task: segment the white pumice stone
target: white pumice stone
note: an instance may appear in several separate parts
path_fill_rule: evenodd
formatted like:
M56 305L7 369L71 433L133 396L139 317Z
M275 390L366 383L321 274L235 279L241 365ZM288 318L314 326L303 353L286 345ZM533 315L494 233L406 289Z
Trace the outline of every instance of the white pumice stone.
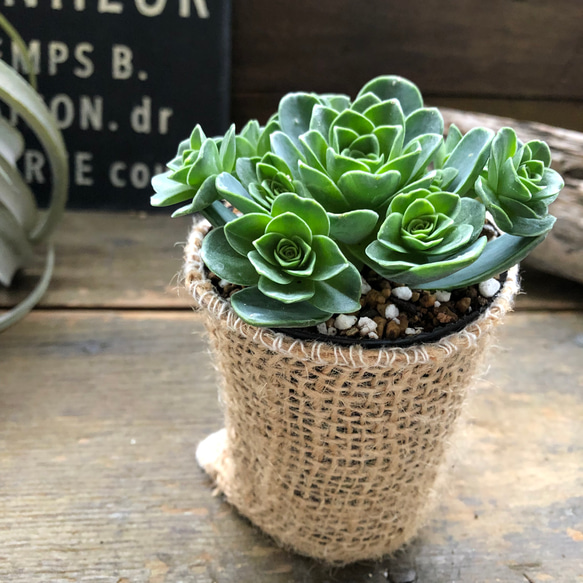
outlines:
M491 278L479 284L479 291L482 296L486 298L493 297L500 289L501 285L499 281L493 278Z
M371 332L368 334L368 338L374 339L377 340L379 338L377 334L375 332Z
M408 335L415 335L419 333L413 328L408 327L408 328L405 329L405 334Z
M328 333L328 329L325 322L324 322L317 325L317 329L318 333L325 335L329 334Z
M357 325L360 330L360 336L366 336L371 332L375 332L377 328L377 323L370 318L366 317L361 317L358 321Z
M412 291L409 287L405 286L401 286L403 287L397 287L392 289L392 295L393 295L399 299L406 301L410 300L412 296Z
M223 288L230 284L229 283L227 280L223 279L221 279L218 285L222 288Z
M375 321L368 317L361 317L358 321L357 326L360 328L367 326L373 326L376 330L377 324Z
M358 317L344 314L340 314L334 321L334 327L339 330L347 330L354 326L357 322L357 318Z
M385 318L389 320L391 320L396 319L399 315L399 309L393 304L388 304L385 310Z
M361 276L361 295L365 295L366 294L372 290L372 288L365 279Z
M336 336L338 331L337 332L337 328L333 327L329 327L327 331L327 334L330 336Z
M436 300L440 302L448 302L451 298L451 292L443 290L439 290L435 292L435 294Z
M437 300L434 303L434 307L437 308L441 306L441 302Z

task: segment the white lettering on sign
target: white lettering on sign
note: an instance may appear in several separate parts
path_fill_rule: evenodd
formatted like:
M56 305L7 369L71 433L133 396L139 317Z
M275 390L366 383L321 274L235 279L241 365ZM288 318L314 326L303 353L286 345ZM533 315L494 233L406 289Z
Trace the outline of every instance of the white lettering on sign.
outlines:
M58 65L65 63L69 57L69 49L65 43L55 41L48 44L48 74L52 76L56 75L58 71Z
M106 13L121 14L123 11L123 5L121 2L112 0L99 0L97 9L99 13Z
M86 4L85 0L74 0L74 6L75 10L80 11L84 11L86 8ZM55 10L59 10L63 9L63 0L51 0L51 8Z
M71 52L68 46L64 43L60 41L50 41L43 46L39 40L31 40L27 47L33 66L34 74L41 74L41 54L44 48L46 48L47 71L50 76L56 76L62 71L60 66L69 61ZM85 79L93 75L95 70L94 63L88 55L94 51L94 46L86 41L73 46L73 57L77 64L73 69L73 74L77 77ZM29 73L28 68L20 50L16 44L12 43L12 67L18 71L25 74Z
M188 18L192 16L193 5L197 16L202 19L206 19L210 17L207 0L174 0L173 3L178 2L178 16L184 18ZM167 8L168 0L134 0L134 5L138 13L147 17L153 17L161 15ZM97 0L97 13L122 14L124 11L124 4L119 0ZM86 0L66 0L68 8L72 2L73 8L77 11L85 11L87 8ZM51 0L50 6L52 10L63 10L65 0ZM34 8L38 7L38 0L21 0L26 8ZM3 0L4 7L12 7L16 5L16 0Z
M73 73L78 77L83 79L88 78L93 74L95 69L92 60L86 55L94 51L94 46L86 41L77 45L74 51L74 55L80 66L78 66L73 69Z
M116 45L118 44L112 46L112 79L128 79L132 76L133 70L133 53L131 49L124 45Z
M74 179L75 185L82 186L93 186L94 181L90 174L93 170L93 167L91 163L93 159L93 154L89 152L76 152L74 156L74 170L75 168Z
M152 132L152 122L156 115L152 113L152 97L144 96L140 105L133 106L130 116L130 123L132 130L138 133L148 134ZM168 133L168 122L170 118L174 113L172 109L167 107L162 107L158 109L157 120L157 132L163 135Z
M170 108L166 108L164 107L159 109L158 123L158 127L159 133L163 135L168 133L168 122L169 118L173 115L173 110Z
M135 106L132 110L130 118L131 128L137 133L149 134L151 131L151 103L152 101L150 97L143 97L141 105Z
M47 180L44 172L47 167L47 161L43 152L35 149L29 149L24 151L23 160L23 166L24 176L27 183L45 184ZM95 182L92 175L93 171L93 163L94 153L83 151L79 151L70 153L72 160L72 174L74 184L78 186L94 186ZM147 166L143 163L135 163L130 170L130 175L133 175L133 180L136 184L140 184L139 188L144 188L149 187L150 178L151 174ZM156 165L154 173L158 173L162 172L161 165ZM121 171L125 171L127 167L124 163ZM145 184L146 176L148 177L147 184ZM110 178L113 176L110 168Z
M65 94L56 94L51 100L49 104L49 108L55 119L58 129L65 129L71 126L74 120L75 114L75 107L71 98Z
M23 160L25 181L28 183L33 183L44 184L46 181L45 177L43 173L43 168L46 162L43 153L37 150L27 150L24 154Z
M24 0L24 3L25 7L33 7L31 8L37 7L38 4L38 0ZM15 4L14 0L5 0L4 5L7 6L14 6Z
M69 95L60 93L56 95L49 101L48 106L55 119L58 129L66 129L72 126L77 116L77 108L80 129L85 130L92 130L99 131L103 130L103 97L99 96L92 97L85 95L79 96L78 108L73 100Z
M198 17L205 19L211 17L205 0L192 0L194 3ZM180 0L179 11L179 16L186 18L191 16L191 0Z
M98 131L103 130L103 97L95 96L92 100L89 96L84 95L80 96L79 109L79 122L80 128L84 130L91 129Z
M153 4L144 0L135 0L137 10L141 14L145 16L151 17L160 15L164 10L166 6L167 0L154 0Z
M33 67L33 71L37 76L40 72L40 59L41 45L39 40L31 40L27 48ZM28 68L20 51L16 44L12 42L12 67L16 70L26 74L29 74Z
M128 186L128 181L130 186L137 189L142 189L151 188L150 183L152 176L163 172L165 167L161 164L156 164L152 171L144 162L137 162L129 166L126 162L116 161L110 165L109 174L109 178L112 185L117 188L124 188Z

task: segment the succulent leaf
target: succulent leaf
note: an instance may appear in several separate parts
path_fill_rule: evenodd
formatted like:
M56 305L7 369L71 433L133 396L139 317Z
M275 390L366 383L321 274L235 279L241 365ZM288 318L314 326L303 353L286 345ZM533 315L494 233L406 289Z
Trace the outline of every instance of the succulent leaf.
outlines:
M478 259L467 267L452 274L418 286L421 289L442 289L446 290L466 287L486 280L501 273L520 262L537 246L545 239L547 233L534 237L522 237L505 234L488 242Z
M281 129L295 145L299 146L298 137L310 129L310 121L314 107L321 104L320 100L315 94L301 93L290 93L283 98L280 103L278 112Z
M263 236L266 228L270 221L270 216L262 213L251 213L237 218L225 225L224 230L227 241L235 251L245 256L255 249L254 241Z
M166 172L152 177L152 186L157 193L150 198L151 205L155 207L163 207L175 204L191 199L195 191L190 185L186 185L168 178L171 171Z
M322 206L314 200L302 198L292 193L284 193L277 197L273 204L271 213L273 217L286 213L294 213L302 217L311 230L312 235L328 235L330 230L330 221L327 214Z
M425 189L421 189L395 196L388 208L386 218L378 232L377 239L366 248L366 255L378 265L378 272L391 277L398 277L398 281L412 285L419 285L455 272L469 265L479 257L486 243L486 238L477 239L483 225L485 211L482 204L472 199L461 199L458 195L447 192L435 192Z
M328 213L330 221L330 236L334 239L342 243L349 245L357 244L369 236L376 227L379 217L377 212L367 209L359 209L340 214Z
M444 169L452 168L457 171L457 175L449 185L448 190L464 196L473 185L476 179L484 167L489 155L491 142L494 134L491 130L484 128L473 128L458 142L452 151L444 165Z
M268 121L266 125L262 130L258 141L255 155L262 157L266 154L271 151L271 142L270 138L272 133L280 130L280 126L277 114L274 114Z
M255 202L248 192L237 179L227 172L224 172L215 178L215 186L218 193L240 211L244 213L257 213L266 212L264 207Z
M236 174L238 178L245 187L248 188L250 184L257 181L256 167L258 162L259 158L252 158L244 157L242 158L238 158L236 162Z
M268 297L259 291L258 287L254 286L237 291L231 298L232 306L242 320L252 325L264 327L301 327L312 326L325 321L331 317L331 312L321 310L307 302L289 303L283 303Z
M357 269L351 264L347 264L345 269L337 275L325 280L317 280L314 282L315 290L310 302L314 306L322 310L326 309L334 313L350 313L360 309L360 304L358 300L361 292L361 278Z
M225 172L232 172L234 168L236 159L235 125L233 123L221 141L219 155L221 167Z
M285 162L294 179L300 179L300 174L298 170L298 162L305 162L305 158L290 138L290 137L281 131L276 131L271 136L271 143L273 152ZM298 144L300 143L298 139Z
M418 87L411 82L401 77L389 75L375 78L363 86L357 97L369 92L371 92L378 96L383 102L394 98L399 101L406 116L423 106L423 99Z
M319 96L322 102L327 106L333 109L338 112L342 112L345 108L346 110L350 105L350 97L346 95L342 94L323 94Z
M413 139L426 134L437 134L441 136L444 130L444 123L442 115L437 108L422 108L415 111L408 116L405 123L406 130L405 139L405 144L409 143Z
M259 275L250 263L247 258L236 251L229 243L224 232L224 228L216 228L209 232L204 238L201 250L201 258L210 270L220 277L234 284L247 286L256 284L259 279Z

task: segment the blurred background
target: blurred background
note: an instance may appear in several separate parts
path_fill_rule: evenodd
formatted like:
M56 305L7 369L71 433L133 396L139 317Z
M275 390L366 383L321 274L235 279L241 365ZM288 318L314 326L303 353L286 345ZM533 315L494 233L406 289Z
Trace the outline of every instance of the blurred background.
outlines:
M362 2L351 0L321 0L317 3L306 0L237 0L233 5L232 117L238 124L251 117L263 119L276 107L278 99L286 92L299 89L320 92L344 92L353 95L369 79L380 74L399 74L416 82L429 103L537 121L583 131L583 26L583 3L567 0L465 0L461 2L433 0L369 0Z
M174 154L178 141L188 136L195 123L201 123L209 135L223 132L232 120L240 128L250 117L263 122L276 110L279 99L289 91L339 92L354 95L367 80L380 74L399 74L418 84L429 104L535 121L583 131L583 3L566 0L465 0L461 2L430 0L367 0L361 3L354 0L237 0L230 5L230 0L109 0L105 2L78 0L3 0L1 8L23 36L36 59L40 89L62 128L71 156L71 190L68 208L149 209L150 179ZM43 197L43 177L34 169L39 156L29 153L24 159L24 175ZM0 46L3 58L23 69L6 38Z

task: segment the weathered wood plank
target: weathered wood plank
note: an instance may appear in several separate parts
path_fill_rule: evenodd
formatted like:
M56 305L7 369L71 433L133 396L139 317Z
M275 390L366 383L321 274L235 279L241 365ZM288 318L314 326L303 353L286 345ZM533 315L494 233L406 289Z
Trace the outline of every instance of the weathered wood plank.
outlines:
M56 236L57 265L49 290L39 305L46 307L174 308L188 306L187 300L179 295L181 289L177 276L182 266L182 250L192 221L190 217L171 220L167 214L84 212L67 212ZM0 307L11 306L31 288L42 270L42 256L37 264L14 281L14 290L8 291L0 286Z
M583 132L583 101L531 100L518 98L514 99L498 99L475 97L449 97L427 96L426 101L429 105L470 112L478 112L512 119L515 124L516 120L538 122L550 126Z
M583 578L583 432L582 353L583 317L580 313L541 314L524 312L512 315L502 330L499 348L488 375L468 407L469 423L456 442L457 460L433 517L416 542L392 561L360 564L335 572L280 550L235 513L213 490L193 460L196 442L222 424L214 377L199 323L185 312L40 311L0 336L0 580L4 583L63 583L68 582L153 583L253 581L257 583L336 582L500 583L550 582L573 583Z
M388 3L383 0L368 0L365 4L351 0L322 0L317 3L306 0L241 0L233 4L233 88L236 108L238 96L247 93L282 93L299 90L354 93L369 79L378 74L394 73L410 78L421 86L425 94L440 96L521 97L583 99L583 80L578 73L583 65L583 55L580 25L583 14L583 5L571 0L490 1L468 0L462 3L445 4L437 0L412 0L408 2Z
M171 219L166 214L151 214L68 212L57 234L57 265L49 290L39 305L48 308L121 308L160 309L189 308L189 299L178 283L177 274L181 270L182 246L191 224L191 218ZM583 285L527 270L524 286L527 293L518 298L517 309L583 309ZM0 309L13 305L31 289L42 270L42 261L40 257L38 264L16 280L13 290L0 289Z

